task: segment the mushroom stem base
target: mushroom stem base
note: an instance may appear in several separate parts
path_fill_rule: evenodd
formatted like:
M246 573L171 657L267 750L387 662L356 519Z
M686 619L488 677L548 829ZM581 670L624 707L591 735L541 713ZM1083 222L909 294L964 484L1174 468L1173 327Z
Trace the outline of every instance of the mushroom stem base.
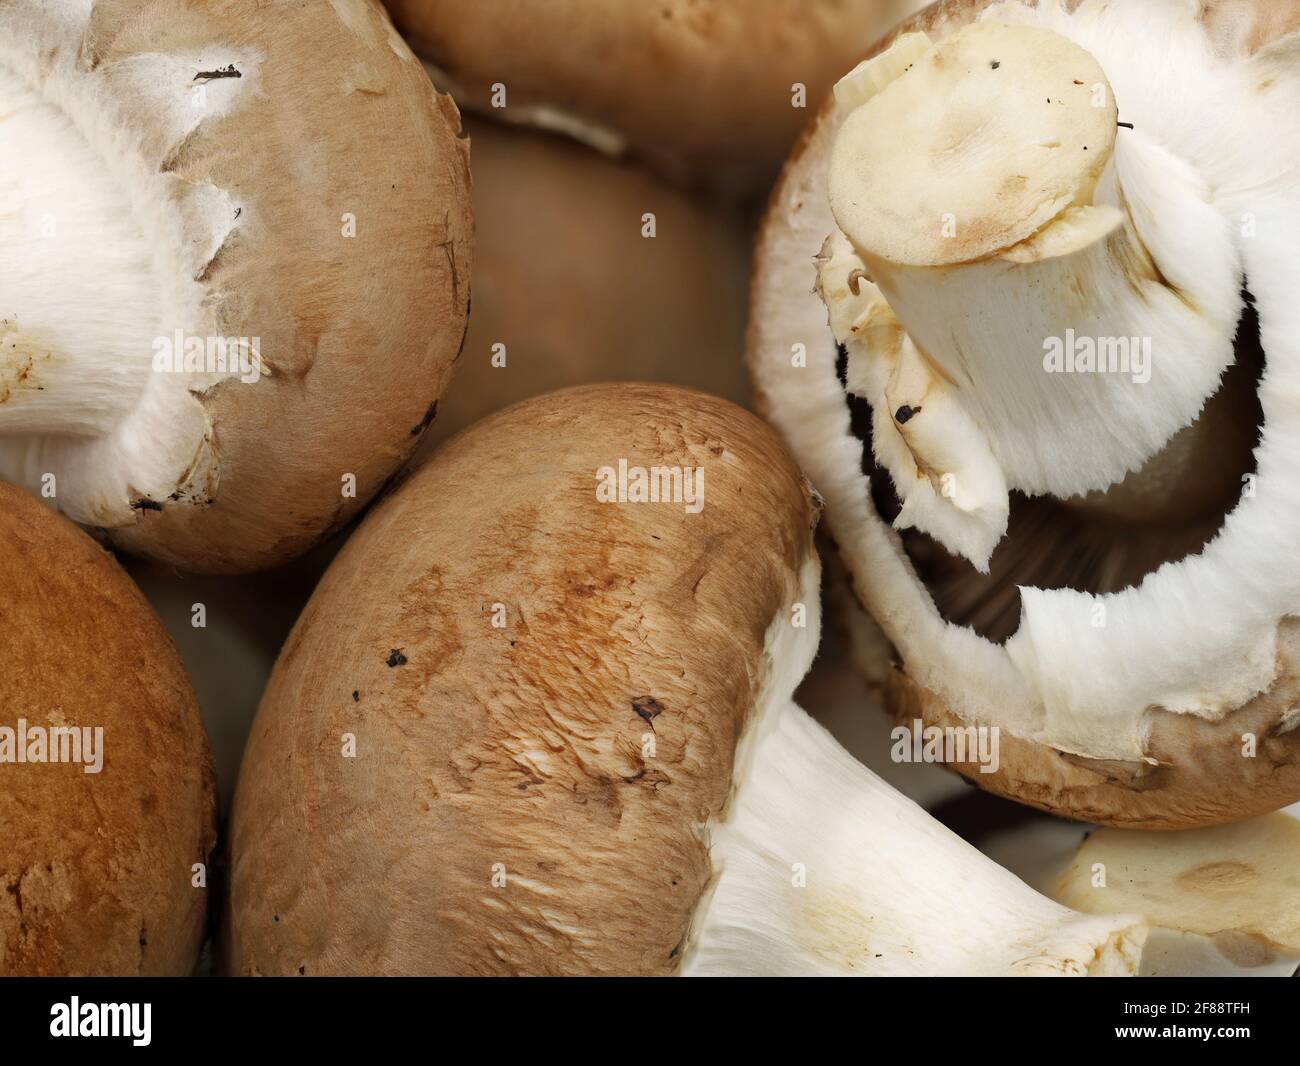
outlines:
M711 828L711 853L718 876L711 897L702 906L683 964L683 974L1043 976L1132 975L1138 970L1146 933L1142 921L1126 916L1083 916L1041 896L953 834L859 763L800 708L791 703L773 710L775 720L761 736L748 777L742 783L726 821Z

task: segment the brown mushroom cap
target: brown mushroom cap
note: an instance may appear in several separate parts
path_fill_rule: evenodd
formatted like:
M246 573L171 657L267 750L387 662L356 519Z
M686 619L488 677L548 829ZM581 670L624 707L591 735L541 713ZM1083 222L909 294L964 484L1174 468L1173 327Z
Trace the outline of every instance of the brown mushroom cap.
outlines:
M1300 797L1300 729L1293 709L1300 684L1300 648L1294 619L1283 618L1277 630L1277 669L1273 685L1243 705L1214 721L1151 706L1145 752L1154 763L1089 759L1001 731L1001 765L996 773L982 773L973 763L950 766L980 787L1058 815L1119 827L1168 830L1236 821L1276 810ZM785 265L815 254L830 228L819 226L818 210L830 218L819 160L828 156L836 122L835 101L829 100L802 133L771 196L756 254L748 351L758 408L779 426L793 418L815 423L819 411L805 403L782 413L782 400L758 363L773 351L785 358L785 349L773 347L768 332L781 329L788 311L781 303L791 290L767 280ZM1300 0L1206 0L1198 15L1216 53L1229 57L1253 55L1300 27ZM951 703L915 680L903 661L890 671L886 686L887 705L900 724L963 728L981 724L965 719ZM905 33L924 32L937 40L978 18L993 0L940 0L887 33L863 58L880 55ZM853 515L840 513L836 494L830 490L834 464L845 457L827 450L821 457L797 454L812 480L827 494L826 526L840 544L853 539ZM1248 740L1256 745L1253 758L1242 755ZM855 587L859 605L865 595Z
M810 4L794 0L664 0L654 3L580 0L390 0L388 7L397 25L416 50L448 73L462 106L487 111L496 83L507 87L507 107L490 112L496 117L537 122L536 109L594 128L592 139L621 141L675 179L699 181L718 187L752 188L771 177L811 108L881 32L922 0L840 0ZM806 104L793 105L795 83L806 85Z
M348 0L316 4L269 4L246 0L193 4L169 0L98 0L83 21L55 22L40 12L11 12L43 51L37 63L65 71L69 52L79 57L71 74L97 102L96 132L154 184L157 216L178 215L176 248L160 240L157 254L174 272L177 287L199 285L203 321L163 321L159 331L258 339L268 374L252 385L228 378L196 396L208 425L179 494L140 501L115 500L113 520L78 519L102 530L111 544L195 571L232 572L272 567L301 553L357 513L411 455L452 373L467 323L472 234L467 145L452 100L439 96L376 2ZM234 103L179 137L167 108L147 106L150 91L180 109L205 75L212 93L235 93ZM247 65L155 85L151 56L248 56ZM42 469L70 483L75 457ZM230 217L212 218L214 194L229 198ZM347 474L356 475L355 495L342 492ZM355 216L355 236L345 235L346 216ZM190 204L199 189L209 200Z
M811 556L815 506L804 480L769 428L741 409L693 390L653 385L606 385L549 394L496 414L452 440L375 509L333 564L285 646L248 742L232 815L228 968L240 974L670 974L712 870L700 827L727 804L737 740L765 677L764 638L771 622L798 597L799 567ZM600 503L596 497L597 470L622 458L635 465L695 466L705 471L705 506L695 515L672 503ZM504 605L507 625L493 628L494 603ZM341 755L347 733L355 736L356 758Z
M195 965L205 929L207 889L192 887L194 863L207 863L215 842L215 793L207 741L194 697L174 648L146 601L113 559L82 532L15 487L0 482L0 706L6 715L0 725L17 731L20 717L31 727L102 727L102 769L96 774L70 762L0 762L0 975L188 975Z
M612 379L664 381L687 385L742 403L749 393L743 357L751 233L739 211L670 185L634 161L615 161L567 138L466 116L465 128L473 145L476 230L471 321L455 385L442 401L422 451L495 410L548 390ZM643 214L654 214L654 237L643 236ZM493 365L494 345L505 345L506 366Z
M1300 730L1284 728L1285 717L1300 698L1300 628L1289 618L1280 627L1278 641L1278 679L1270 689L1216 722L1153 709L1147 751L1157 764L1105 761L1077 756L1003 732L1000 737L1000 765L994 773L984 773L976 763L952 763L948 767L982 788L1040 809L1084 821L1133 829L1172 830L1231 822L1278 810L1300 794ZM890 671L886 689L886 705L898 722L961 728L974 724L960 717L946 701L910 678L902 667ZM1255 757L1242 757L1246 735L1256 738Z

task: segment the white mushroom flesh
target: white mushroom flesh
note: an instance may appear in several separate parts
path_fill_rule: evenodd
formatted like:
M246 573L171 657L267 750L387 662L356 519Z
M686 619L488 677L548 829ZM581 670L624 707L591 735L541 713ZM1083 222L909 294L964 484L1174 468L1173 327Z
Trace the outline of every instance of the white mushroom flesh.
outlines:
M208 500L215 494L218 475L214 436L199 397L216 384L246 374L262 353L245 346L243 359L225 347L222 300L206 293L200 278L237 227L245 209L229 191L173 173L170 162L200 125L216 122L259 92L259 56L247 44L143 55L95 67L80 52L92 6L16 0L0 9L0 476L56 500L68 517L87 525L113 529L136 522L140 508L179 499ZM196 80L196 73L233 66L242 76Z
M1085 916L1052 902L979 853L855 760L790 698L816 651L818 569L814 561L804 571L801 601L810 607L807 627L793 628L788 611L778 616L769 630L767 658L773 669L764 684L737 758L733 799L722 818L702 828L709 841L716 882L698 910L683 957L682 973L689 976L722 975L978 975L1041 976L1130 975L1140 966L1146 927L1138 919L1116 915Z

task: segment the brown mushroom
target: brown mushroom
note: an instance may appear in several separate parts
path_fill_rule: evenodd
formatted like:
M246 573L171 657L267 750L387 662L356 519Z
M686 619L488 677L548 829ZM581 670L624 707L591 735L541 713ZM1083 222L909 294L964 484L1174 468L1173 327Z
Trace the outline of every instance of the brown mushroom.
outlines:
M387 6L416 51L440 68L438 83L452 92L461 106L502 119L562 131L611 154L632 150L675 179L735 190L754 190L771 178L801 125L832 84L886 28L921 5L921 0L846 0L812 4L794 0L662 0L654 2L543 0L390 0Z
M0 318L0 475L41 494L113 545L196 571L227 572L267 568L300 554L359 511L409 456L435 412L467 327L472 226L467 155L454 104L436 91L377 3L355 0L308 4L118 0L72 5L13 0L0 6Z
M467 117L465 125L473 150L476 231L472 313L455 385L439 404L438 417L425 441L428 448L496 409L556 388L613 379L663 381L696 387L741 403L749 396L743 357L750 237L745 216L732 206L673 187L633 160L614 160L561 136Z
M1041 897L960 841L855 761L790 698L817 648L819 568L812 541L818 502L771 430L747 412L701 393L664 385L582 387L533 399L492 416L453 439L377 507L340 553L288 640L253 726L232 811L225 964L235 974L1110 974L1135 970L1145 931L1128 917L1084 918Z
M0 975L44 976L187 975L193 970L205 932L209 856L215 844L215 793L208 745L196 703L176 651L150 607L111 556L82 532L18 488L0 482L0 752Z

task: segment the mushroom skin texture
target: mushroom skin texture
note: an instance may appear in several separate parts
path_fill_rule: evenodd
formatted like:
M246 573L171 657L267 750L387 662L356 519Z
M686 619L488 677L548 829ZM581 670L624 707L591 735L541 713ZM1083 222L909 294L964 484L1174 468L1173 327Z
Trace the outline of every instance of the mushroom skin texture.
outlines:
M108 552L19 488L0 482L0 703L9 735L0 735L0 976L187 976L193 971L206 930L207 880L195 887L195 863L207 866L216 841L216 802L211 759L197 704L174 647L147 602ZM80 751L84 762L53 761L54 737L34 748L34 728L103 729L94 759L87 748L59 741L62 756ZM23 762L17 762L18 736L28 737ZM19 734L19 718L33 728Z
M379 6L366 0L305 4L232 0L200 5L171 0L11 0L0 8L0 191L10 209L0 220L0 476L54 498L62 511L113 546L203 573L265 569L297 556L356 514L413 452L450 378L467 325L472 234L468 150L452 100L438 94Z
M742 358L747 308L752 218L718 199L674 187L634 160L615 160L554 133L491 122L467 113L465 123L474 158L474 200L477 223L470 323L454 388L440 401L438 416L420 449L423 453L485 415L535 394L610 379L672 381L744 404L750 385ZM654 237L644 236L644 213L654 214Z
M389 0L386 7L413 48L442 71L440 79L462 107L505 120L565 132L610 155L631 151L675 181L741 192L763 188L775 173L799 129L839 75L889 26L921 6L922 0L839 0L810 4L794 0L667 0L651 4L582 0ZM796 102L796 85L804 86L803 102Z
M1294 290L1300 174L1295 96L1300 84L1300 4L1045 0L1041 2L940 2L902 25L845 79L796 146L771 200L757 251L748 349L757 402L825 498L828 529L848 564L855 594L896 650L886 694L899 722L1000 728L1002 759L996 774L952 764L977 785L1059 815L1122 827L1172 829L1233 821L1280 808L1300 797L1300 650L1296 630L1300 591L1290 536L1298 521L1289 376L1300 362ZM1002 644L943 614L911 553L921 530L934 554L963 564L976 591L994 545L1015 553L1007 534L1008 497L1130 517L1113 543L1123 564L1124 536L1177 540L1213 477L1227 512L1196 543L1094 593L1081 577L1043 586L1019 578L1019 628ZM1107 336L1146 335L1156 343L1151 392L1103 374L1045 374L1041 341L1075 326ZM1249 287L1265 365L1256 392L1263 423L1251 477L1204 468L1194 457L1237 449L1237 437L1256 429L1217 385L1243 356L1241 288ZM909 187L880 139L903 120L897 143L932 153ZM998 196L955 206L1018 151L1023 182L1002 180ZM1104 131L1092 109L1057 96L1100 87L1097 110L1134 126ZM893 528L872 500L877 477L903 501ZM871 403L868 445L855 434L846 395ZM942 211L953 212L954 241L944 244ZM953 174L949 209L935 174ZM1110 158L1092 160L1094 132ZM1161 351L1186 359L1160 365Z
M693 390L650 384L590 386L533 398L460 433L379 504L335 560L288 640L252 728L231 817L231 886L223 938L226 969L234 974L641 974L1128 973L1137 968L1145 928L1128 918L1083 918L1038 895L950 834L854 760L789 699L818 646L818 565L812 539L819 503L772 431L748 412ZM676 502L600 502L597 470L625 459L631 467L703 470L705 505L693 514Z

